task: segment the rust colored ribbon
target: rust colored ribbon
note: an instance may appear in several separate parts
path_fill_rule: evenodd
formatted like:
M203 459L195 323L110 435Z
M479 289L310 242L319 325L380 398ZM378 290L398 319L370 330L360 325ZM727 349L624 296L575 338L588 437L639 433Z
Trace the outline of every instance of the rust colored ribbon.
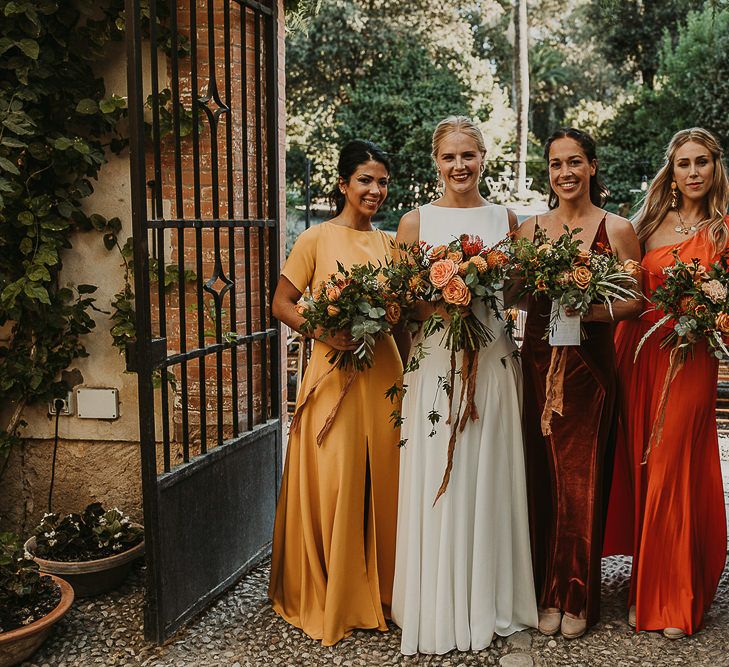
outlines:
M314 393L315 391L325 378L335 370L336 366L332 365L329 370L320 377L312 386L304 398L295 410L290 426L290 432L293 433L297 431L300 424L301 417L305 406Z
M451 401L449 407L449 416L446 423L453 423L447 451L447 462L442 481L435 498L433 507L448 487L453 466L454 451L458 433L463 431L469 419L476 421L479 417L475 402L476 379L478 366L478 350L464 350L462 367L461 371L462 381L458 407L455 420L451 419L453 384L455 376L455 351L451 356ZM461 411L464 406L465 397L465 409L461 416Z
M658 447L662 438L668 399L671 384L684 365L684 358L680 353L679 347L674 347L671 352L669 359L669 366L666 372L659 400L656 416L648 443L644 450L641 464L646 465L649 453L656 447Z
M564 380L567 356L565 347L559 346L554 346L552 350L549 369L546 380L546 394L545 403L541 418L541 424L542 434L545 436L551 435L552 431L551 426L552 416L554 412L561 416L563 415L564 392Z
M317 437L316 442L319 447L322 443L332 426L337 413L345 397L352 385L356 377L358 372L356 369L352 368L349 372L338 398Z

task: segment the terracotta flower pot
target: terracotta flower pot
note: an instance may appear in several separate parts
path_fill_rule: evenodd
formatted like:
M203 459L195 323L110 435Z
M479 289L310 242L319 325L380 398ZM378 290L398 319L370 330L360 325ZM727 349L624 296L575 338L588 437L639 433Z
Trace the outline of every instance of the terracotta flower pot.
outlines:
M13 630L0 633L0 667L9 667L16 665L30 657L40 646L48 636L54 624L62 618L68 611L74 599L74 590L65 580L50 574L54 582L61 588L61 599L57 606L45 616L26 626Z
M76 597L90 597L109 591L119 586L127 576L135 560L144 555L144 540L130 549L117 554L96 560L67 562L48 560L35 556L36 538L32 537L26 541L25 548L39 565L41 572L61 576L73 586ZM133 525L141 528L140 524Z

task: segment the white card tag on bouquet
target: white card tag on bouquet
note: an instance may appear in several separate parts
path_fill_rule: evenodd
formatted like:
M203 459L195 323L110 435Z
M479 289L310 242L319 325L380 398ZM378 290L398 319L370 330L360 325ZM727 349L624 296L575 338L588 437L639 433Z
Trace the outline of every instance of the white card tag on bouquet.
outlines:
M550 317L550 327L549 344L552 346L567 346L580 345L581 341L581 318L579 315L569 316L565 313L565 308L559 305L559 301L553 300Z

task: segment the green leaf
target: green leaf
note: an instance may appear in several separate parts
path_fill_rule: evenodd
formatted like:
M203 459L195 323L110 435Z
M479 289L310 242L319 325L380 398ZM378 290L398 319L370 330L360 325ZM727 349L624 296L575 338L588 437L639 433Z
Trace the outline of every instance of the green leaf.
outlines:
M61 151L66 150L71 147L72 147L74 143L73 140L69 139L65 137L60 137L54 140L53 143L54 148Z
M9 172L15 175L20 175L20 172L16 165L6 158L0 156L0 169L5 170L3 171Z
M32 212L28 211L23 211L17 215L17 220L22 224L28 226L33 225L35 221L35 217Z
M34 40L30 39L21 39L17 44L21 51L28 57L34 60L37 60L39 55L39 47L38 43Z
M11 39L6 37L2 37L4 38L0 38L0 55L4 54L8 50L14 46L15 46L15 42Z
M58 212L62 217L66 218L70 218L73 212L73 206L67 201L61 201L57 203L56 208Z
M116 244L116 236L110 232L103 235L103 242L106 249L110 251L113 250Z
M9 136L4 137L0 140L0 144L13 148L22 148L27 146L26 143L16 138Z
M27 282L23 289L24 292L29 298L37 300L47 305L50 305L50 299L46 288L39 284L31 282Z
M42 265L36 265L28 272L27 276L29 280L38 282L45 281L50 281L51 278L50 273L46 267Z
M30 254L33 250L34 245L32 239L26 236L21 241L19 245L19 249L22 254L26 255Z
M96 113L99 109L99 107L95 100L89 98L85 98L80 100L76 107L76 112L85 115L91 115Z

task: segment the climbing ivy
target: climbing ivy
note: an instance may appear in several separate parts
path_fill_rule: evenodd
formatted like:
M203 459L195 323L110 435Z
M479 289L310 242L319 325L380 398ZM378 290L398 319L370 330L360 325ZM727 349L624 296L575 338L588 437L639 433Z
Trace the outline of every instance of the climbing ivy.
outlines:
M0 428L0 472L11 446L18 441L24 407L54 399L68 390L61 373L76 359L87 355L82 337L94 328L95 285L65 284L61 276L64 254L70 250L73 234L84 231L99 231L108 250L121 249L118 242L121 220L84 212L83 207L109 151L119 153L128 145L119 121L126 116L126 99L106 93L104 82L93 70L106 56L109 42L122 40L125 25L123 0L77 0L73 3L50 0L0 0L0 405L11 408ZM173 36L164 24L169 12L167 2L157 1L158 45L169 53ZM148 32L150 15L148 2L141 2L142 26ZM189 40L178 34L178 53L189 53Z

